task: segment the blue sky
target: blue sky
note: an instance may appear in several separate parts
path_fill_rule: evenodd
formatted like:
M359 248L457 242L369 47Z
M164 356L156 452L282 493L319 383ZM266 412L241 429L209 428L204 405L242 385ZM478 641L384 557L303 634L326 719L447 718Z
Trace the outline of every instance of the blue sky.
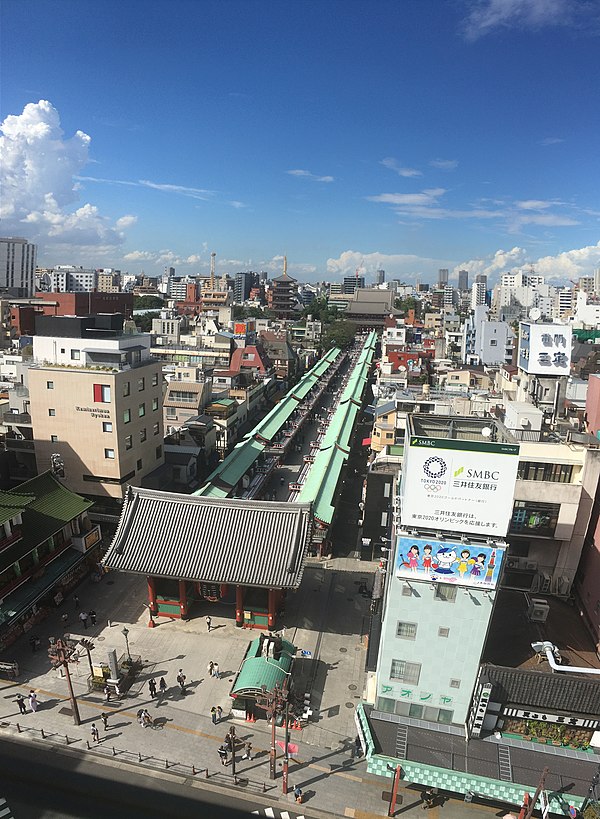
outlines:
M288 255L290 272L302 280L334 279L361 266L368 280L379 265L392 277L433 281L439 266L494 274L531 265L557 282L587 274L600 264L600 115L597 54L600 41L600 4L595 0L328 0L300 2L172 0L168 2L61 0L2 0L2 235L25 235L38 242L40 264L70 263L158 274L168 263L180 274L205 272L213 249L221 272L254 269L280 270L282 254Z

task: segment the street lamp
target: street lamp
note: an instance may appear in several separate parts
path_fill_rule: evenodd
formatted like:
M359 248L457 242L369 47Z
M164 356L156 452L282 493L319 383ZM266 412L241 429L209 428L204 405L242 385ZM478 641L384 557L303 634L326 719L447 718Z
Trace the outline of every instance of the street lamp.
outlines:
M125 638L128 662L131 663L132 659L130 653L128 638L129 631L125 626L122 630L122 633Z

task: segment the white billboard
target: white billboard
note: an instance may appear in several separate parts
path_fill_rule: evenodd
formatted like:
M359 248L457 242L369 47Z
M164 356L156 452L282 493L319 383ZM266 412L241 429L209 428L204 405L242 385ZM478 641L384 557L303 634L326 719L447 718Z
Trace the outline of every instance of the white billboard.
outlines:
M529 374L544 375L568 375L570 370L572 343L572 333L570 327L560 324L539 324L524 322L520 323L519 341L519 366Z
M405 450L402 482L401 523L403 527L441 531L480 534L495 538L505 536L511 519L519 450L518 445L464 440L433 439L428 437L412 435Z

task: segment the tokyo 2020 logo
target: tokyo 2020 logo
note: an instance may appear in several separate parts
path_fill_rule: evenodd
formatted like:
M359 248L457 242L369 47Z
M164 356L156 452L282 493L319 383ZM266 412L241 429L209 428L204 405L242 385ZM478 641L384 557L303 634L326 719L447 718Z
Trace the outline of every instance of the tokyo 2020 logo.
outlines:
M438 456L431 456L423 463L423 470L426 476L432 479L437 479L442 478L447 471L447 465L444 459Z

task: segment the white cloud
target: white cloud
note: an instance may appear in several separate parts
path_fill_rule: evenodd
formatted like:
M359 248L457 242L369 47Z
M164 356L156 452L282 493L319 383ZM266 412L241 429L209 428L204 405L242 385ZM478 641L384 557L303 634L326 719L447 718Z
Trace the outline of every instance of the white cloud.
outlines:
M159 183L143 179L138 181L138 185L153 189L170 193L174 193L205 201L207 201L214 192L204 189L166 183Z
M40 245L41 252L47 244L56 249L60 245L71 245L75 248L115 248L124 241L123 230L132 224L135 217L126 215L114 223L100 213L97 207L89 203L74 207L79 199L78 173L89 161L90 136L78 130L71 138L65 139L58 112L47 100L26 104L21 115L8 115L0 127L0 149L2 160L0 182L3 192L0 213L5 233L23 234Z
M300 169L294 169L286 171L286 173L292 176L311 179L309 180L325 183L330 183L334 181L334 176L321 176L314 174L308 170Z
M341 253L338 258L328 258L327 263L327 273L339 277L354 274L357 268L361 268L365 275L373 274L375 270L382 268L386 271L387 278L400 277L407 279L414 278L418 275L429 275L441 267L450 267L447 259L435 259L409 254L388 254L380 252L363 253L352 250L346 250Z
M441 159L437 158L439 159L434 159L429 162L429 165L435 168L445 170L455 170L458 166L458 160L446 159Z
M548 208L557 203L551 201L545 200L535 200L519 200L515 202L515 206L520 209L527 210L543 210Z
M395 158L391 157L382 159L381 163L382 165L398 174L399 176L407 178L422 176L422 172L416 169L408 167L402 167Z
M433 189L426 189L419 193L413 193L409 194L403 193L387 193L366 197L368 201L383 203L402 206L407 205L431 205L436 203L438 198L445 193L445 189L439 188Z
M565 141L564 139L555 137L546 137L540 141L540 145L544 146L544 147L562 143Z
M578 14L577 5L580 0L519 0L470 0L471 11L463 22L462 27L466 40L474 41L497 29L538 29L549 26L570 25Z
M119 218L116 222L116 227L120 230L128 228L137 223L137 216L131 215L126 215Z
M547 281L562 281L575 280L581 276L592 275L595 268L600 265L600 241L598 244L570 250L553 255L538 257L521 247L515 247L508 251L498 250L494 254L461 262L453 269L453 275L457 277L459 269L468 269L472 274L482 273L494 277L506 272L528 272L533 264L536 273L544 275Z

